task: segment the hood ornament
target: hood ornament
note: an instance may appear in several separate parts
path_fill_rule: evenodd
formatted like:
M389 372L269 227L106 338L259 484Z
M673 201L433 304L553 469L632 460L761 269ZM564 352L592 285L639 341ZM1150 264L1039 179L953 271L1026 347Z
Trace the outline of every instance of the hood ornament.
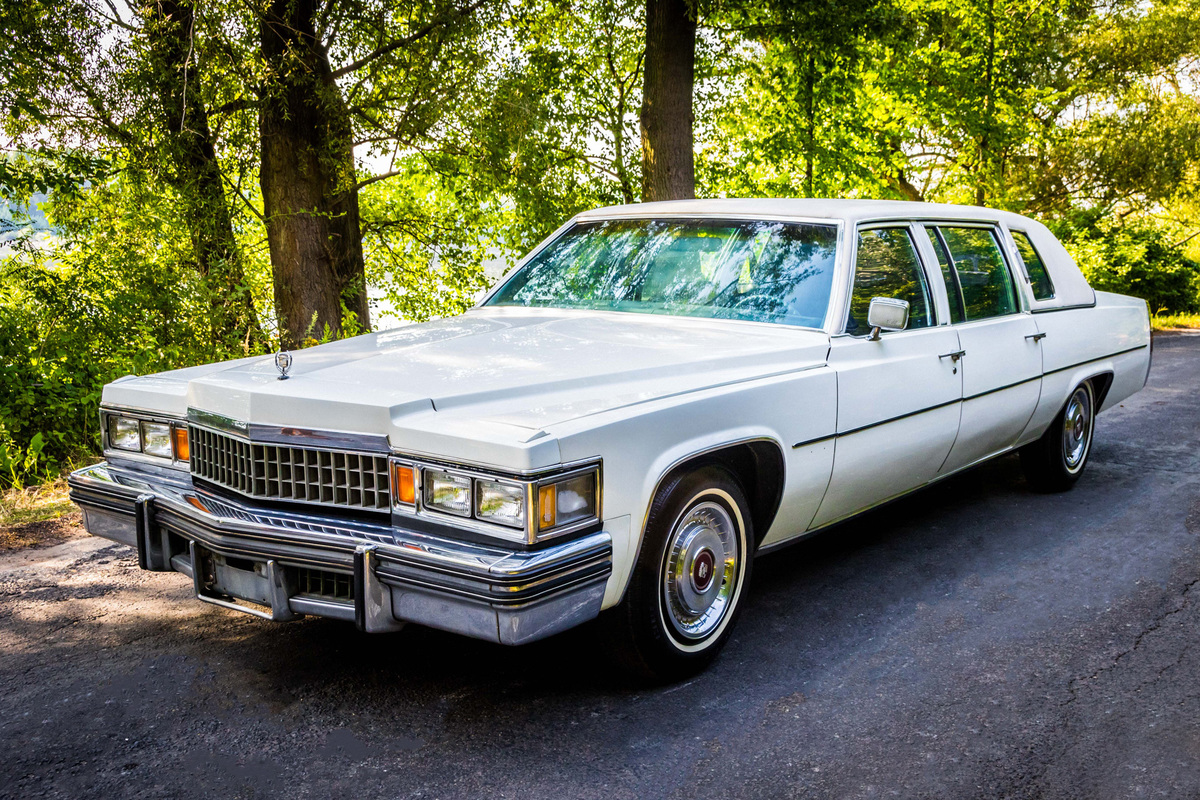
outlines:
M289 352L281 350L275 354L274 361L275 365L279 372L278 380L284 380L288 378L288 374L293 362L293 358Z

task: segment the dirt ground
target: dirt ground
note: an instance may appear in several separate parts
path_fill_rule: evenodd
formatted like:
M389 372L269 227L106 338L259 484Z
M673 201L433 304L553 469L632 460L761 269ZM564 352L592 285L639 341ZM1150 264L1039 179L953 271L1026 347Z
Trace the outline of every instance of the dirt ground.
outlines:
M51 520L44 520L9 526L0 526L0 553L31 547L42 547L59 543L71 538L86 536L87 532L80 527L82 519L79 511Z

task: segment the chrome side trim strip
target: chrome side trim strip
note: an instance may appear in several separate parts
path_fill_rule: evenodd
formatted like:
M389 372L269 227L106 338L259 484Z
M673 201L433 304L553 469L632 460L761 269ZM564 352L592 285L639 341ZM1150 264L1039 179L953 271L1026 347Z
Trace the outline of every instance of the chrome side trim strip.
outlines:
M893 417L871 423L852 429L827 436L826 439L847 436L886 424L902 420L914 416L946 407L963 402L963 398L957 398L952 400L937 404ZM794 448L801 445L793 445Z
M1086 360L1044 372L1043 375L1050 375L1076 368L1087 364L1096 362L1144 349L1151 346L1147 343L1111 353L1106 355Z
M1140 345L1045 372L1034 377L958 399L938 404L862 426L854 429L800 442L792 445L793 449L856 433L923 413L936 410L960 402L965 402L1041 379L1045 376L1065 371L1146 348L1150 345Z
M1031 382L1041 380L1044 375L1040 374L1030 378L1015 382L971 395L963 398L963 402L965 402L983 397L995 393L1020 386Z
M838 434L832 434L799 442L792 445L792 449L795 449L820 443L837 438Z
M1010 446L960 467L952 471L935 477L927 482L827 523L816 528L812 528L758 550L755 555L772 553L809 538L810 536L828 531L868 513L889 505L951 477L958 475L970 469L1014 451L1016 447Z
M1053 312L1092 308L1096 307L1096 302L1094 299L1091 303L1073 304L1073 305L1053 307L1031 308L1031 313L1036 314L1053 313Z

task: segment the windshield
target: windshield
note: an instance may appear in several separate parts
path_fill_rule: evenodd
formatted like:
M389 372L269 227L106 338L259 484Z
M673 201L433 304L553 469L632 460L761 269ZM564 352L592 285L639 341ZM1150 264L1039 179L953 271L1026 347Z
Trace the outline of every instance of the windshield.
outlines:
M827 310L834 271L837 231L834 225L745 220L681 219L620 219L575 224L513 275L485 305L594 309L758 321L821 328Z

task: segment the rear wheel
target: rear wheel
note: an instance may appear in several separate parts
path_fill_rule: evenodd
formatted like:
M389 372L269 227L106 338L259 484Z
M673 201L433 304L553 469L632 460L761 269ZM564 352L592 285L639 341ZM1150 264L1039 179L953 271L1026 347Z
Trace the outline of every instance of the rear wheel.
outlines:
M1022 465L1030 485L1035 491L1052 492L1064 491L1072 487L1082 473L1087 464L1094 431L1095 410L1095 397L1092 384L1086 381L1075 388L1059 415L1040 439L1020 449Z
M610 634L617 654L625 666L640 676L663 681L678 680L700 671L712 660L727 641L750 578L752 534L749 510L739 482L727 469L713 465L669 479L653 501L643 543L624 601L609 614Z

